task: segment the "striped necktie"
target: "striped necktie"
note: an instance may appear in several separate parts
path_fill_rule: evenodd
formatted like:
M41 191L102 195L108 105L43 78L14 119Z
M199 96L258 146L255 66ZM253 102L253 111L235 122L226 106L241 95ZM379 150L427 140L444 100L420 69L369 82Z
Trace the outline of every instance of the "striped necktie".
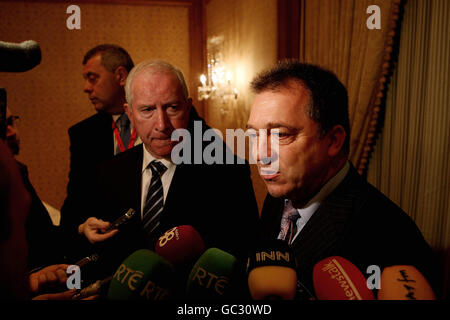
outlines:
M167 168L159 161L154 160L149 164L147 168L150 168L152 172L152 176L150 184L147 192L146 199L144 206L143 215L143 227L149 236L158 226L159 224L160 215L163 209L164 203L164 198L163 188L162 184L161 177Z

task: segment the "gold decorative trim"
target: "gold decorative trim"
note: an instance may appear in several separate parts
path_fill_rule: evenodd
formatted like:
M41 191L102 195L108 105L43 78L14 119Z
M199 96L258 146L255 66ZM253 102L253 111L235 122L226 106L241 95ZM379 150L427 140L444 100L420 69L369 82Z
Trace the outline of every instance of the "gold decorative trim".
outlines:
M386 87L387 78L390 70L394 41L399 17L400 7L402 4L402 0L393 0L393 3L391 7L387 36L385 43L384 54L383 60L381 64L380 76L378 81L378 85L371 115L368 132L362 150L362 154L360 155L357 167L358 172L362 175L367 169L367 165L374 146L376 141L378 120Z

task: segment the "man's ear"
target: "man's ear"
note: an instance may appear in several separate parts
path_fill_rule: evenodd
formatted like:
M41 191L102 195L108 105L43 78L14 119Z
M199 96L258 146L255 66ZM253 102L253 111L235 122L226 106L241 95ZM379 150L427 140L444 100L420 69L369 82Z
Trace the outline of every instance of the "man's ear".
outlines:
M341 151L342 149L347 135L342 125L335 125L327 134L327 138L329 142L328 150L328 154L330 157L334 157L338 155Z
M125 67L121 66L118 66L114 72L114 75L116 79L121 86L125 86L126 81L128 74L128 72Z

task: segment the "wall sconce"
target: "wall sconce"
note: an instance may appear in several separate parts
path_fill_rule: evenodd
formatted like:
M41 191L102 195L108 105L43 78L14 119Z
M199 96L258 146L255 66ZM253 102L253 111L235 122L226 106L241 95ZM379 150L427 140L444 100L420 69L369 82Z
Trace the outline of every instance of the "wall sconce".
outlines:
M227 70L222 58L222 54L216 50L211 50L212 52L208 53L207 75L202 74L200 77L201 86L198 87L198 99L203 100L217 98L223 99L223 101L231 99L237 99L238 93L237 89L232 85L232 75L231 71ZM217 39L212 39L211 43L217 42ZM223 39L219 39L220 43L221 43Z

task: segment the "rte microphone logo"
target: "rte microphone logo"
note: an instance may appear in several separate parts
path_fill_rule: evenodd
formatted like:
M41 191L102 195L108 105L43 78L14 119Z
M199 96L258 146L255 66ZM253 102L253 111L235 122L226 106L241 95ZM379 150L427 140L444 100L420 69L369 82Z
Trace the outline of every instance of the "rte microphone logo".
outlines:
M207 289L213 288L215 292L221 296L223 295L225 290L230 283L230 279L224 275L220 276L210 272L199 266L191 281L195 282L196 281L200 287L204 287Z

